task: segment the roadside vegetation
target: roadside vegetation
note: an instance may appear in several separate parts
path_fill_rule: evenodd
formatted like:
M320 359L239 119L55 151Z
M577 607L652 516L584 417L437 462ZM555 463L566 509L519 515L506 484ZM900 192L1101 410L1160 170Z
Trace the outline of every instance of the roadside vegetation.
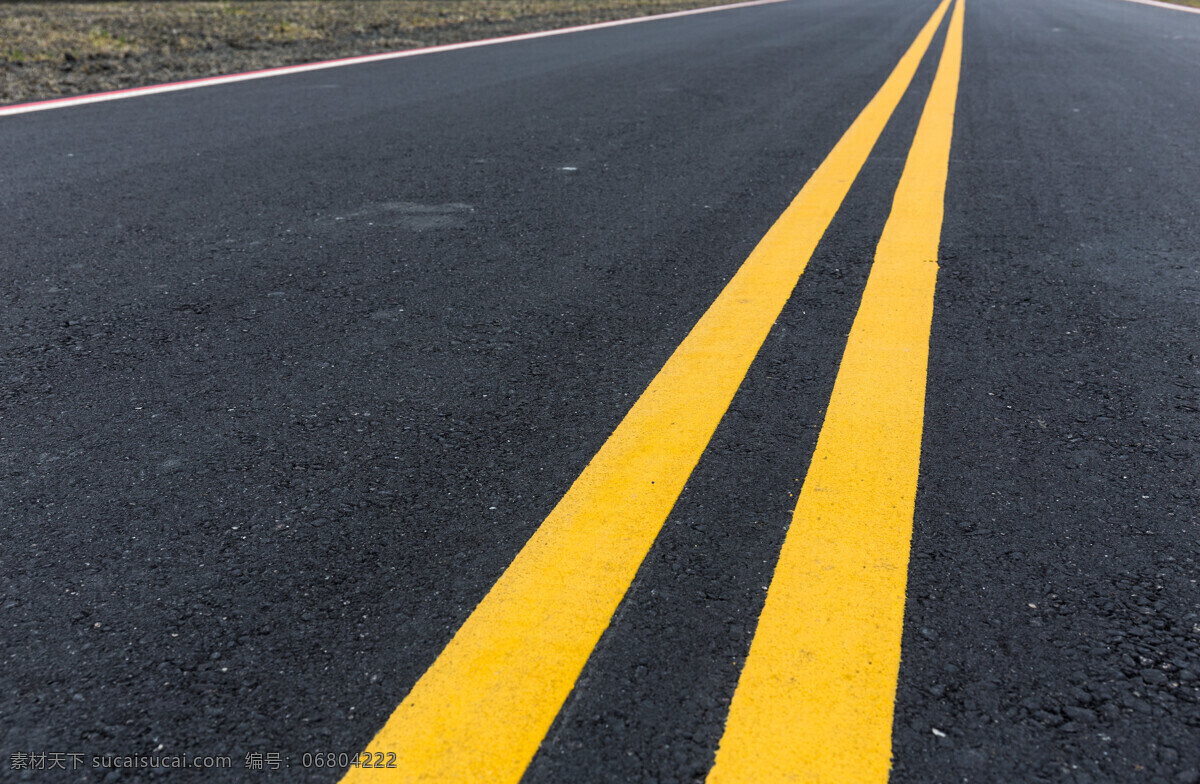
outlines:
M722 0L248 0L241 2L198 2L194 0L139 0L123 2L0 2L0 103L15 103L320 60L519 33L719 4Z

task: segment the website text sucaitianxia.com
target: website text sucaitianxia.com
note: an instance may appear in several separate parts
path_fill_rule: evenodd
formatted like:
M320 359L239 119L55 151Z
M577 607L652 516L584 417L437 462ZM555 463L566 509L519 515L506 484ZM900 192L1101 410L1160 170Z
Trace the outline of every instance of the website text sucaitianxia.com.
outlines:
M123 769L142 769L159 770L182 769L204 770L213 769L231 769L235 767L235 757L230 755L165 754L158 752L147 754L88 754L76 752L12 752L7 755L9 769L15 771L76 771L84 769L114 770ZM396 754L312 752L296 756L273 752L253 751L237 759L245 770L280 771L294 767L307 768L336 768L343 769L351 767L396 768Z

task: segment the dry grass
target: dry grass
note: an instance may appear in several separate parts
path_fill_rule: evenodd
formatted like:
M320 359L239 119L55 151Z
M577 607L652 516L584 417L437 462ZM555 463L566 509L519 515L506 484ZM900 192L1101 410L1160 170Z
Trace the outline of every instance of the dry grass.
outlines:
M0 103L18 102L325 59L459 41L712 5L721 0L250 0L245 2L143 1L128 2L0 2Z

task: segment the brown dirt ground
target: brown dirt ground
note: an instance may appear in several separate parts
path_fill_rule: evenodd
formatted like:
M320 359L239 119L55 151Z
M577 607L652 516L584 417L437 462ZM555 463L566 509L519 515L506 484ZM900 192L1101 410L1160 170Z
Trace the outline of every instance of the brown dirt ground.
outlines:
M124 2L0 2L0 103L14 103L365 54L462 41L720 4L723 0L244 0L237 2L182 0L136 0Z

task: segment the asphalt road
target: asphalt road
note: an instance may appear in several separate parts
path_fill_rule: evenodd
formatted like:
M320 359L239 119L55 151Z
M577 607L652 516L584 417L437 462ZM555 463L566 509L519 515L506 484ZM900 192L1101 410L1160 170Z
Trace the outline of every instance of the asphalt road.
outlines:
M933 0L794 1L385 62L0 118L0 379L0 779L18 781L337 781L342 773L310 755L361 752L429 668L890 73L935 8ZM1200 782L1200 136L1200 15L1111 0L966 0L961 79L949 163L892 741L892 782ZM871 267L947 33L945 24L837 214L523 778L523 782L701 782L710 770ZM106 755L230 756L232 768L201 771L93 768ZM76 771L19 771L15 754L82 755Z

